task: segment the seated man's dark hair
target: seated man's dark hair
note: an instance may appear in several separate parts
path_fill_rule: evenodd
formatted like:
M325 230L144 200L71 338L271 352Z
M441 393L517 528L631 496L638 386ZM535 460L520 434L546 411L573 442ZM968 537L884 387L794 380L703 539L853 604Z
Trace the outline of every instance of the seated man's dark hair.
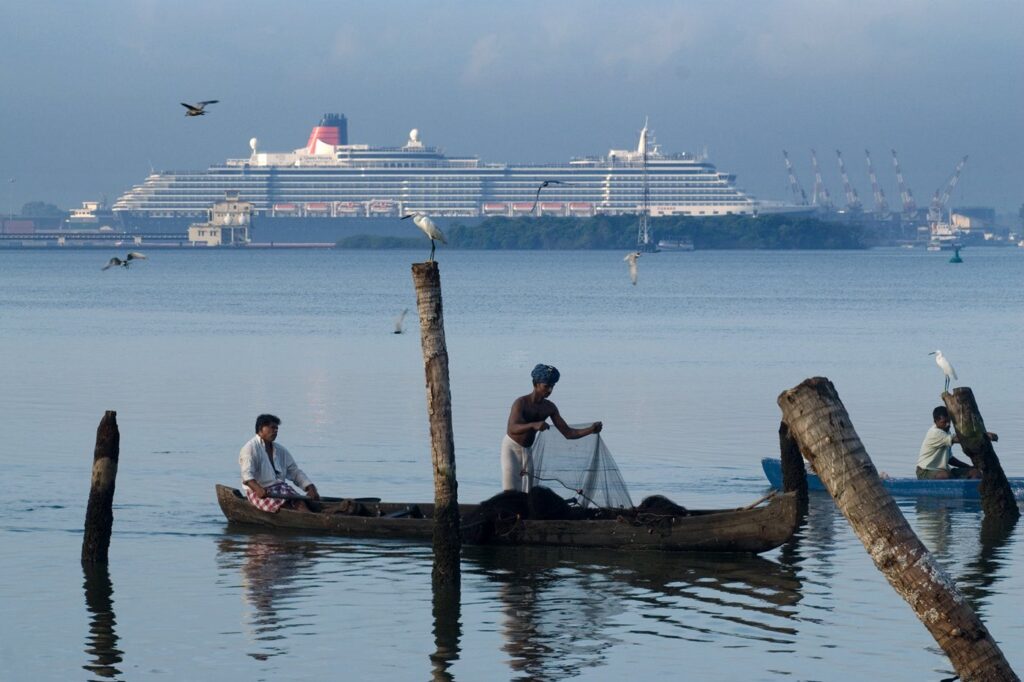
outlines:
M944 406L939 406L934 409L932 413L933 421L937 420L940 418L944 418L949 419L949 414L947 408Z
M264 425L280 425L281 421L277 416L270 414L261 414L256 418L255 427L255 432L258 433Z

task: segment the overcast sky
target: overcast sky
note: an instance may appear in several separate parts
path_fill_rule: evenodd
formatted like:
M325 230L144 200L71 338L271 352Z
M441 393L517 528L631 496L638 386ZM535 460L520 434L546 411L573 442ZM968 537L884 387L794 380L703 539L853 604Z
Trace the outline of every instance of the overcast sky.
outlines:
M780 150L787 148L808 194L813 184L808 149L816 147L830 192L843 197L833 150L841 149L861 198L871 205L863 151L870 148L890 204L900 205L889 149L898 149L906 180L921 205L947 180L961 156L971 155L953 202L1016 212L1024 198L1024 2L761 0L587 2L580 0L529 2L450 1L416 2L90 1L3 0L0 11L0 170L5 183L0 205L43 199L65 208L105 196L112 201L155 169L195 170L249 153L248 140L255 135L267 152L301 147L323 112L343 112L349 119L350 141L378 145L400 145L414 126L425 143L488 161L551 162L633 146L645 115L665 151L700 151L705 146L719 169L738 174L738 185L762 198L786 199L789 188ZM219 98L206 117L185 119L179 102Z

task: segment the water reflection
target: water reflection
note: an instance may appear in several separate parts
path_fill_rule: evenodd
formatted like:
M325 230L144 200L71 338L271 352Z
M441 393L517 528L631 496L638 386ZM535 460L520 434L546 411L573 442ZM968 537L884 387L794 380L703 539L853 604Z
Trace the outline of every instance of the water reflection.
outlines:
M236 566L240 567L244 599L251 608L250 628L254 639L265 647L262 651L250 653L251 657L260 660L287 653L283 629L301 624L297 617L294 604L301 600L301 593L312 585L305 575L313 566L320 551L317 544L266 534L259 534L239 539L226 537L218 541L218 562L228 568Z
M1005 520L985 518L982 522L978 554L967 565L961 580L962 591L978 612L982 616L982 605L999 592L993 588L997 582L1006 577L1005 568L1010 565L1011 541L1018 519Z
M460 618L461 610L461 581L456 579L453 583L444 584L434 581L432 606L434 623L435 652L430 655L432 666L432 679L436 682L452 682L454 678L450 671L451 666L459 659L461 628Z
M115 679L123 673L115 666L123 661L123 652L118 648L118 637L115 630L116 618L113 608L113 589L107 564L83 564L85 601L90 617L89 634L86 639L86 652L92 658L83 668L102 678Z
M794 615L800 596L800 585L793 569L758 557L738 555L679 555L659 552L637 553L561 548L522 548L464 547L464 570L478 571L488 582L496 583L502 605L500 626L513 680L562 679L579 675L586 669L603 667L611 648L626 638L636 636L681 639L743 647L748 638L765 642L793 641L796 635Z

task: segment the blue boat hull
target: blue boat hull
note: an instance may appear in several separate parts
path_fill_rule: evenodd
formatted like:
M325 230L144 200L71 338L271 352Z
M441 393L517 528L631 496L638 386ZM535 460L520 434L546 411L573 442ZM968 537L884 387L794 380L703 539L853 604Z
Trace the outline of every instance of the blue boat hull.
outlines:
M921 480L914 478L889 478L882 480L883 485L893 496L910 497L922 496L974 500L980 499L979 490L979 480L958 479L940 480ZM778 490L782 488L782 478L781 460L773 458L763 458L761 461L763 470L771 485ZM1024 478L1016 477L1008 479L1016 499L1024 501ZM807 474L808 491L827 491L819 477L813 474Z

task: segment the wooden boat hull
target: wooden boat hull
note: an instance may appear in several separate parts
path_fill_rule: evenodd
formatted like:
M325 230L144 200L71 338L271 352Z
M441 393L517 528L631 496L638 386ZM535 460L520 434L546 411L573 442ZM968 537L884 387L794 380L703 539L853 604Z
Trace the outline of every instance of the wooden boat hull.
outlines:
M917 497L922 496L969 500L980 500L979 487L980 480L976 479L921 480L914 478L882 478L882 484L894 496ZM762 468L772 487L782 490L782 477L781 460L773 458L762 458ZM1016 499L1024 501L1024 477L1007 478ZM807 473L808 491L826 491L826 488L818 476Z
M631 550L758 553L774 549L788 540L796 530L799 520L798 507L794 494L783 494L754 509L691 511L689 516L661 518L657 523L639 524L622 517L608 520L515 520L489 540L489 544L610 548ZM237 489L216 485L217 499L226 518L232 523L308 532L318 532L351 537L369 537L387 539L430 540L433 532L433 504L416 504L426 518L389 518L385 516L354 516L332 512L329 504L322 513L312 514L285 509L273 514L256 509ZM406 503L378 503L369 505L373 513L388 514L411 506ZM459 505L462 518L475 511L477 505Z

